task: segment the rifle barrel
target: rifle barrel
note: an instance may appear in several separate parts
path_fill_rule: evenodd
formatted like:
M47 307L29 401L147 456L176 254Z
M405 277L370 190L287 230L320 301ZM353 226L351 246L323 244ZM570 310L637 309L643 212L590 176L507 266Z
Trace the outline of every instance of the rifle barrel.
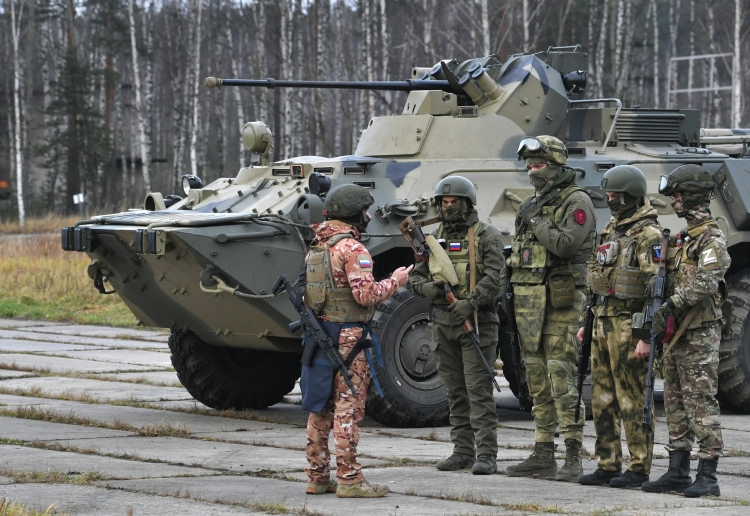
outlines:
M214 88L225 86L264 87L270 89L274 89L278 87L322 89L376 90L393 91L429 91L434 90L457 94L463 93L456 91L447 80L415 80L393 81L316 81L294 80L277 80L272 78L264 79L228 79L209 77L204 80L207 88Z

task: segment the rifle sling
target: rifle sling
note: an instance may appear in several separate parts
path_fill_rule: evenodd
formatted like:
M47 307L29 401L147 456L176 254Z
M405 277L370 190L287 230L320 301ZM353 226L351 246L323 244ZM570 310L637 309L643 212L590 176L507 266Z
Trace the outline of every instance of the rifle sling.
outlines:
M470 293L474 291L476 286L476 257L474 225L473 225L468 228L469 256L470 280ZM475 328L478 333L478 311L474 309L474 318Z
M698 312L700 307L700 302L692 307L683 321L675 334L664 351L663 356L665 358L667 354L672 348L683 334L692 320Z

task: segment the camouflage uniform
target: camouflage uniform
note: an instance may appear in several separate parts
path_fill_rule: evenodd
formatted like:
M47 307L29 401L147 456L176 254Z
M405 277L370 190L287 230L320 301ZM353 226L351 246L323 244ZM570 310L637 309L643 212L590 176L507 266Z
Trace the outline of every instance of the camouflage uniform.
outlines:
M435 350L438 373L446 384L450 412L451 436L455 454L472 458L481 455L490 455L494 459L497 454L497 417L492 384L471 340L462 327L463 320L457 320L450 310L444 298L435 298L430 311L430 325L432 329L432 346ZM445 238L449 245L448 255L452 261L460 279L465 279L464 284L453 290L458 299L468 299L478 308L479 334L482 352L488 363L492 365L497 357L499 321L495 308L498 297L504 284L504 261L502 255L503 237L494 227L478 222L478 214L474 210L462 224L442 224L434 234L438 238ZM468 292L468 242L467 238L468 228L473 226L476 237L477 282L475 290ZM416 296L425 297L422 287L433 279L426 264L420 261L410 275L411 289Z
M371 376L368 363L362 350L353 361L349 369L353 375L352 382L357 392L356 396L351 393L341 374L336 372L330 398L321 413L310 413L307 425L307 460L311 466L305 470L310 484L328 484L330 476L330 455L328 443L329 433L333 430L335 442L337 470L336 475L340 486L364 483L361 464L356 460L356 450L360 435L359 424L364 415L367 392ZM334 220L312 225L317 235L314 245L323 246L334 236L344 234L352 237L340 240L330 247L329 251L335 288L343 289L350 288L355 301L363 307L372 307L390 297L398 287L397 280L389 278L377 283L372 276L373 262L368 251L358 240L360 232L353 226ZM362 327L343 328L339 337L339 351L345 359L349 353L362 335ZM329 320L324 312L320 319Z
M627 470L648 476L651 468L654 435L652 427L645 428L642 424L642 409L644 402L647 361L635 358L635 348L639 340L631 332L632 314L643 311L644 305L652 304L653 291L645 288L654 282L650 279L658 272L662 237L656 210L646 201L632 216L620 220L613 218L602 231L600 251L589 265L592 291L598 294L591 351L592 399L593 418L597 437L595 450L599 469L611 472L621 472L622 452L620 429L624 427L630 458ZM617 241L618 249L614 260L606 260L606 245Z
M731 262L727 248L725 236L714 219L708 213L698 218L677 236L683 241L674 258L674 269L668 273L668 293L675 307L675 315L678 325L693 305L700 304L700 309L681 338L663 360L665 375L665 404L669 433L669 450L691 450L693 440L697 438L699 449L698 458L710 460L722 455L723 443L719 418L720 410L716 397L718 382L719 348L721 337L721 305L726 292L724 276Z

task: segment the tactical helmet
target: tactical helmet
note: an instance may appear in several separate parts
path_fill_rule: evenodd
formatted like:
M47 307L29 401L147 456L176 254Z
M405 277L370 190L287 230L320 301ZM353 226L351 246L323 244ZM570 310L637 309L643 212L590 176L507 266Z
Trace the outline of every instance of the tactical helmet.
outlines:
M452 196L467 199L472 205L476 205L476 193L474 185L471 181L461 176L450 176L441 180L436 187L435 198L439 201L442 196Z
M631 165L619 165L608 170L603 176L601 183L601 189L607 192L626 193L633 197L641 197L645 195L647 190L646 178L642 171L636 167Z
M663 195L670 196L676 193L681 193L683 198L687 201L701 201L706 202L716 194L716 187L712 176L704 167L694 164L687 164L679 167L672 171L669 175L661 176L659 187L659 193Z
M323 214L329 219L350 219L357 216L374 203L374 199L368 190L360 186L352 184L345 184L333 188L325 198Z
M542 158L564 166L567 162L568 152L563 142L554 136L543 135L536 137L528 137L521 140L517 152L519 159L524 159L533 157L538 158Z

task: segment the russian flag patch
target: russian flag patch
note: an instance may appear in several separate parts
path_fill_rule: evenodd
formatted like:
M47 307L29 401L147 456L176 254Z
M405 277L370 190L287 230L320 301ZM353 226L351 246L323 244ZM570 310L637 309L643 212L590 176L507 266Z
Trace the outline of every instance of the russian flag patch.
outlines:
M462 247L462 246L461 242L450 242L449 245L449 251L461 251Z
M361 268L368 268L366 269L372 268L372 262L369 256L365 255L358 255L357 257L360 269Z

